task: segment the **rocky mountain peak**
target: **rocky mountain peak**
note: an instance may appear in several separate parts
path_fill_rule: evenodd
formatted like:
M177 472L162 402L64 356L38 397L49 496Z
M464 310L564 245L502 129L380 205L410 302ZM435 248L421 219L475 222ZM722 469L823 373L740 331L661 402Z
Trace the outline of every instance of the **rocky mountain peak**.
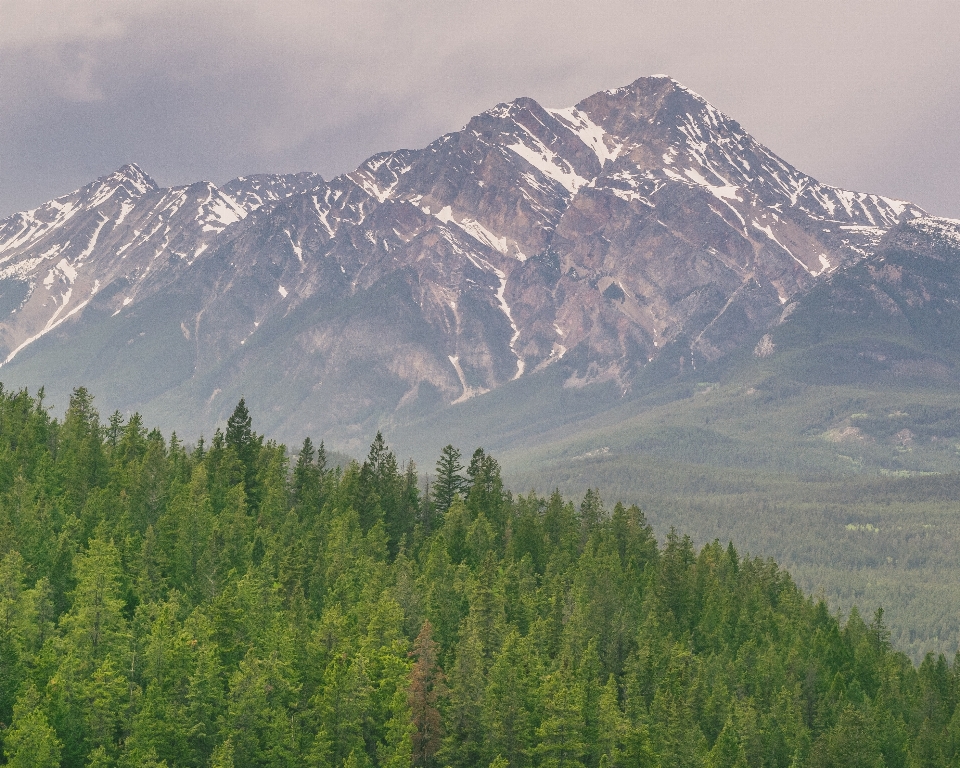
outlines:
M336 423L342 435L356 435L389 415L458 403L552 366L570 388L611 381L624 393L652 360L682 367L716 361L760 337L792 301L842 266L861 262L896 223L924 213L908 202L835 188L808 177L752 138L738 123L672 78L656 75L591 95L571 107L548 108L527 97L496 105L421 149L382 152L329 182L312 173L240 176L218 188L207 182L161 190L137 165L130 165L46 206L0 223L0 276L18 281L9 291L10 316L0 326L4 371L38 354L31 345L42 336L47 349L105 316L120 335L137 326L123 348L140 376L155 382L164 403L191 402L196 420L219 414L243 390L283 422L306 402L318 414L311 432L321 436ZM168 363L161 371L145 350L161 348ZM114 407L141 408L131 389ZM138 353L139 338L158 338L164 339Z
M122 166L116 171L101 180L105 183L114 183L118 185L129 185L141 194L159 189L158 184L135 163L130 163Z
M101 177L67 197L72 197L76 204L86 209L92 209L103 205L111 200L134 200L160 189L157 183L134 162L123 166L111 173Z

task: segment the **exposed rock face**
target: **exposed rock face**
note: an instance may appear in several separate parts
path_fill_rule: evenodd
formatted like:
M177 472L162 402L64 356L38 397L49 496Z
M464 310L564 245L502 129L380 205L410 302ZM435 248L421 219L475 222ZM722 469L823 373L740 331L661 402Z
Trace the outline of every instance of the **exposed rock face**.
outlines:
M876 252L855 263L838 270L785 308L785 319L770 332L777 347L809 350L808 362L796 377L827 381L915 379L926 383L957 380L960 360L960 246L960 221L922 216L896 225L878 244Z
M54 369L66 386L110 375L82 361L57 368L44 361L63 343L105 359L106 345L128 334L125 370L156 384L148 395L118 392L108 408L144 409L163 424L205 432L233 406L240 391L259 412L271 412L275 433L364 439L370 428L395 414L418 413L480 394L562 360L568 386L613 379L626 390L637 371L667 348L696 364L756 341L781 314L783 305L838 268L861 260L895 223L924 213L909 203L824 186L783 162L701 98L664 76L589 97L570 109L549 110L528 98L497 106L421 150L402 150L374 156L355 171L326 182L314 175L245 177L218 188L206 183L162 191L134 165L0 226L0 301L13 312L0 327L4 381L37 385ZM140 337L163 336L164 371ZM110 334L94 331L110 318Z
M74 192L28 212L17 214L0 225L0 301L7 310L0 331L4 362L9 362L23 349L79 313L94 300L119 311L139 298L157 293L189 269L225 229L264 203L302 190L307 180L322 184L322 178L312 175L239 178L226 186L230 194L206 182L163 190L133 163Z

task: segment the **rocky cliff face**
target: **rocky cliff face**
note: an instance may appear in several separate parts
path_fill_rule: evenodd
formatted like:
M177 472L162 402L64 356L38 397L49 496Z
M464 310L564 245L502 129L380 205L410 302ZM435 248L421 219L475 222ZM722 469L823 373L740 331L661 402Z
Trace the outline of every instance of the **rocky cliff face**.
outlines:
M836 189L800 173L750 137L737 123L670 78L653 76L614 91L598 93L567 109L547 109L528 98L497 106L425 148L378 154L350 173L326 182L314 175L246 177L217 188L207 182L163 191L134 165L0 226L0 300L10 313L0 327L5 360L0 378L11 383L54 384L44 373L72 384L110 381L111 345L125 344L122 372L155 386L118 389L106 407L147 410L159 423L208 433L243 393L258 412L270 412L277 435L312 434L362 440L375 425L468 399L549 366L562 365L566 387L612 380L626 392L642 366L666 353L681 367L715 359L756 339L778 319L785 305L839 268L862 260L893 225L924 213L910 203ZM60 344L78 352L64 365Z

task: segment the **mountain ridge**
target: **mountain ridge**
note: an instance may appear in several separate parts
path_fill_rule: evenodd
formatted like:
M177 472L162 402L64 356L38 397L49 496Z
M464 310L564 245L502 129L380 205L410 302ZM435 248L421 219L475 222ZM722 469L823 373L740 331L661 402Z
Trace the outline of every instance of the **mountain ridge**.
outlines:
M790 303L838 269L864 260L891 229L926 212L909 202L830 187L798 171L750 137L739 124L669 77L652 77L587 97L572 107L551 110L526 97L497 105L422 149L382 152L328 182L312 174L241 177L218 188L205 182L163 191L135 165L127 166L131 187L99 199L91 184L73 194L84 211L62 221L58 239L46 230L28 243L13 236L18 214L0 225L0 308L12 307L0 330L4 354L0 379L38 387L45 369L65 379L107 381L88 361L111 358L105 336L131 347L123 352L138 380L165 380L160 398L138 399L133 387L107 386L109 407L146 410L157 420L163 407L180 407L179 430L222 420L240 392L273 418L279 436L304 427L348 445L361 444L377 426L469 399L551 366L562 365L565 388L610 383L626 395L648 363L672 355L675 369L709 365L757 342ZM88 350L87 360L53 364L59 344ZM162 371L151 357L150 337L167 361Z

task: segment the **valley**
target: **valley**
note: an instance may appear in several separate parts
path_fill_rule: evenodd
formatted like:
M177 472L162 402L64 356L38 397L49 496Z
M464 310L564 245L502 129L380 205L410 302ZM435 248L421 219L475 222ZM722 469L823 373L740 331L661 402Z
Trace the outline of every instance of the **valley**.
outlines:
M243 396L270 438L296 447L306 436L358 458L381 430L401 457L430 468L444 444L483 448L499 458L513 492L561 490L572 499L598 488L604 500L639 504L662 540L673 526L704 545L716 538L786 565L806 592L825 595L832 610L884 606L898 646L919 660L927 649L953 655L960 637L960 568L957 564L956 478L960 468L960 280L960 222L933 217L908 201L839 189L807 176L751 137L739 123L669 77L651 77L585 98L573 107L549 110L528 97L497 105L421 149L383 152L329 181L313 173L263 175L163 189L135 163L0 225L0 378L7 392L41 389L53 414L61 414L78 384L94 392L100 413L133 414L192 445L210 438Z

